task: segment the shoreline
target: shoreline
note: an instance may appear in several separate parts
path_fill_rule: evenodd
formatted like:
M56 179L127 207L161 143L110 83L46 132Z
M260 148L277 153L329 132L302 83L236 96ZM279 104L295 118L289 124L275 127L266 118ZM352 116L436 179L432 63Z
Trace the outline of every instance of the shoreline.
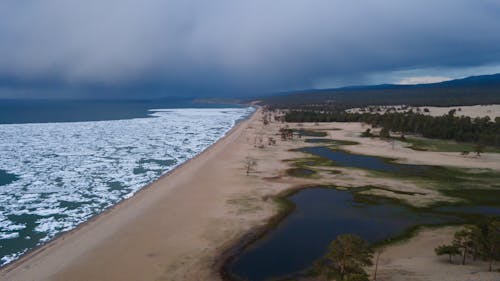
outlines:
M223 281L235 281L239 280L237 276L233 276L228 268L235 259L255 243L262 239L279 224L284 220L295 210L296 206L293 202L286 198L305 189L317 187L313 185L304 185L302 186L296 186L282 191L278 194L270 196L264 200L272 200L276 204L285 204L274 215L268 218L264 225L254 227L237 240L229 243L229 247L221 252L214 264L214 267L218 269L220 276Z
M243 123L251 119L254 114L256 114L258 107L252 104L248 107L253 107L254 111L249 115L239 119L235 120L233 126L229 129L219 138L205 149L191 158L175 166L170 170L162 174L156 179L137 190L132 195L121 200L115 204L105 209L101 212L92 216L87 220L79 224L74 228L70 230L62 232L58 234L48 241L45 242L30 249L13 261L6 264L0 267L0 279L2 276L2 271L9 271L7 267L16 267L16 263L20 262L24 259L28 259L36 254L45 250L44 247L50 247L53 242L58 239L64 240L64 236L70 235L96 220L101 216L107 215L120 205L130 200L140 193L149 188L158 181L162 180L174 172L203 154L209 150L220 141L227 137ZM117 119L120 120L128 120L126 119ZM107 119L102 121L108 121Z
M255 109L251 114L235 121L233 126L222 136L209 146L198 154L173 168L173 169L163 174L152 182L144 186L137 191L130 197L124 199L100 213L93 216L73 229L59 234L50 240L30 250L23 254L17 259L1 267L0 268L0 280L11 280L8 275L22 267L32 267L26 264L32 263L34 259L41 257L39 256L56 247L61 247L61 245L66 239L70 239L75 236L85 231L89 231L89 228L103 220L113 215L126 205L133 201L139 200L138 197L145 196L145 193L151 192L151 189L156 185L161 182L167 181L170 177L199 159L210 153L217 147L221 146L225 140L231 137L235 132L240 131L257 115L260 107L250 103L249 106ZM51 278L47 279L35 279L38 280L53 280Z

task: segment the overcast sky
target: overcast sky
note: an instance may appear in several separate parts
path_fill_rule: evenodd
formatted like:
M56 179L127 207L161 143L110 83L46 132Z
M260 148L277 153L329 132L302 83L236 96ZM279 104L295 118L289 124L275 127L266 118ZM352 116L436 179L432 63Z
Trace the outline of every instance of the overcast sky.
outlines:
M28 97L42 98L47 96L130 97L200 95L249 95L296 89L333 87L357 84L384 83L410 83L441 80L476 74L500 72L500 1L496 0L323 0L271 0L217 0L205 1L183 0L84 0L2 0L0 4L0 97Z

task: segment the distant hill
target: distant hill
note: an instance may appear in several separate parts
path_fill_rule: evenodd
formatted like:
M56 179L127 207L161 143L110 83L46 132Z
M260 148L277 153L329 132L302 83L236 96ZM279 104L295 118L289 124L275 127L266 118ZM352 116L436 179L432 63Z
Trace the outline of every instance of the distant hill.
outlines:
M367 105L398 104L405 104L417 106L425 105L442 106L464 105L487 104L500 104L500 72L499 74L475 76L432 84L402 85L387 84L368 86L356 86L332 89L310 90L306 90L283 93L268 97L262 99L264 104L289 106L294 105L319 104L340 104L356 106Z

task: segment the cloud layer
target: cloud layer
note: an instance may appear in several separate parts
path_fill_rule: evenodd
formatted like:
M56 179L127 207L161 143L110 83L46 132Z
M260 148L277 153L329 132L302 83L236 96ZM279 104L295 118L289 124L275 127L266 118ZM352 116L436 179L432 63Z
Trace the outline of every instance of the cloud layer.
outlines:
M0 87L11 89L27 88L34 89L65 87L92 89L116 89L120 92L132 92L136 95L149 91L164 95L189 94L250 94L310 87L322 79L333 79L343 84L364 82L365 77L374 74L408 69L442 67L468 67L500 62L500 3L496 1L443 0L439 1L381 0L377 1L305 0L247 1L221 0L206 1L180 0L163 1L99 0L76 1L70 0L20 1L8 0L0 2Z

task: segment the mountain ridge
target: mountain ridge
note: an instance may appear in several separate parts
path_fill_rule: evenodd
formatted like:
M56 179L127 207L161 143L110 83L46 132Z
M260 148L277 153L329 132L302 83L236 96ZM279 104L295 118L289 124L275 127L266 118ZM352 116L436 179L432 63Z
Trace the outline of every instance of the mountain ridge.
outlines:
M400 104L423 105L460 105L483 104L500 103L500 73L495 74L473 76L436 83L408 85L385 84L362 86L351 86L338 88L324 89L314 89L284 92L280 93L276 95L263 98L264 103L275 105L280 104L284 105L299 104L338 103L355 105L374 104Z

